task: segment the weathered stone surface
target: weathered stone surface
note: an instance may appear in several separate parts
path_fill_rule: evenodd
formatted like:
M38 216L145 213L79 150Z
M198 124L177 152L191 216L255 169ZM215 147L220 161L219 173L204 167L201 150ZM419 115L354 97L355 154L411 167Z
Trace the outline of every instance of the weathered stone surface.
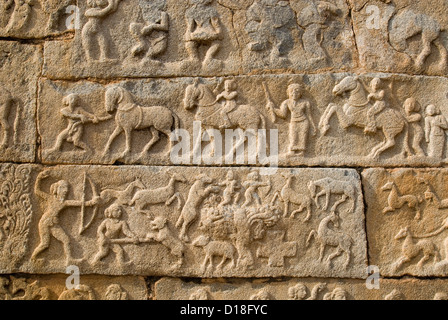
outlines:
M425 276L448 276L448 242L447 238L448 220L447 203L445 199L448 195L445 181L448 174L446 169L435 170L413 169L397 169L393 170L377 169L370 169L363 172L363 183L367 207L367 228L369 247L370 264L380 266L382 276L400 276L404 275Z
M197 282L183 281L179 279L163 278L155 283L155 300L162 300L446 300L448 297L447 280L428 280L406 279L396 280L384 279L380 280L380 289L367 290L365 281L357 280L311 279L294 279L286 281L278 281L266 279L249 282L244 280L220 281L204 280Z
M0 276L0 300L146 300L147 296L146 285L144 279L139 277L129 277L81 276L80 281L79 288L71 289L67 289L66 285L67 275L53 275L49 276L41 275L12 276Z
M42 63L42 59L40 49L36 46L20 44L16 42L4 41L0 41L0 142L0 161L31 162L35 160L36 142L36 95L37 81Z
M352 14L357 46L359 52L361 65L369 70L415 74L446 75L448 70L448 54L447 50L448 40L446 30L448 23L446 13L448 9L446 1L440 0L423 1L415 0L369 0L365 1L351 0L353 9Z
M26 39L35 38L42 38L50 36L59 35L63 33L74 29L77 11L75 5L77 1L73 0L44 0L40 1L32 0L5 0L0 3L0 37L6 37Z
M280 166L439 166L446 163L445 134L448 124L444 117L448 114L445 102L448 83L446 79L435 77L416 77L380 74L359 75L345 74L256 76L216 79L181 78L171 79L128 80L106 85L86 81L72 82L45 80L41 82L39 97L39 131L42 143L41 154L44 163L112 164L117 161L128 164L167 165L175 164L170 157L171 144L168 137L172 131L178 128L187 130L190 141L186 149L193 155L194 121L201 121L203 129L216 129L222 133L222 148L225 155L225 128L241 129L248 135L250 130L267 129L278 129L279 162ZM232 86L236 95L233 110L225 114L228 102L220 95L225 93L225 86ZM256 163L227 162L224 157L217 156L213 162L199 161L194 164L246 164L261 165L260 157ZM259 154L276 155L270 137L265 144L258 147ZM210 155L210 143L203 140L202 151L203 156ZM130 149L126 152L126 136L130 137ZM191 158L182 164L193 164Z
M184 0L160 0L149 2L134 0L126 1L110 0L93 8L80 1L81 27L76 31L74 40L46 42L44 74L51 78L65 79L94 77L99 78L123 77L186 76L217 76L270 70L274 71L283 70L314 71L319 70L346 70L357 65L354 38L350 23L348 6L343 0L315 1L306 2L296 1L250 1L204 0L200 1ZM102 12L98 17L93 15L95 11ZM101 39L106 39L102 45L97 45Z
M359 177L354 170L302 169L280 169L274 176L260 176L258 170L242 169L173 167L169 168L138 167L61 166L40 170L36 166L33 171L32 213L27 248L22 260L14 265L6 254L2 254L1 272L57 273L65 271L66 265L77 265L85 272L112 275L126 274L207 277L256 277L301 276L362 278L366 276L366 247L364 227L363 202ZM319 261L320 248L326 249Z

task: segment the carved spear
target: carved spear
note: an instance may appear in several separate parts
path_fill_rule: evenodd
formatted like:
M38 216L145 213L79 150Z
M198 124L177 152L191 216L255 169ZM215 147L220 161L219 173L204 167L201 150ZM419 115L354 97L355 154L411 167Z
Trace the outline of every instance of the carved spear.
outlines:
M274 122L276 121L276 117L273 107L275 105L272 99L269 91L265 82L262 83L266 98L267 102L267 103L266 107L271 118L272 122Z

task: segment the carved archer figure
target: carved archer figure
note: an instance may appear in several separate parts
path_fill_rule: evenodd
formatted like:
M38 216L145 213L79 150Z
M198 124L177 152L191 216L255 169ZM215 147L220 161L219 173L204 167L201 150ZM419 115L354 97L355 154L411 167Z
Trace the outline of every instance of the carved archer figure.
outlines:
M105 28L102 23L105 18L117 10L120 0L88 0L87 2L89 9L84 13L88 20L82 30L82 43L88 60L96 60L94 56L95 47L98 46L100 53L99 60L103 62L109 60L108 56L111 42L110 36L106 33Z
M246 188L245 197L245 201L242 206L242 207L246 207L251 204L254 200L258 206L262 206L261 198L258 193L258 189L262 187L270 187L272 186L268 183L267 183L260 181L260 177L259 173L256 171L251 173L247 176L248 180L248 181L243 182L243 186Z
M67 200L67 196L69 191L70 186L67 181L61 180L51 185L49 194L41 190L41 185L42 181L50 176L49 170L40 173L35 184L35 193L46 202L47 208L39 222L39 227L40 243L34 251L32 255L32 259L36 259L38 255L50 247L51 236L62 243L66 257L66 261L68 265L73 260L69 237L60 225L59 216L64 209L72 207L93 206L99 203L99 197L98 197L86 202L75 200Z
M222 28L220 24L220 16L216 9L211 6L213 0L190 0L191 7L187 10L185 15L187 23L187 30L185 36L185 43L187 52L191 61L195 63L200 63L199 49L202 45L208 47L205 57L203 61L203 65L209 65L216 61L214 58L221 46L222 34Z
M90 122L93 123L98 123L99 119L95 115L90 113L79 107L79 98L76 94L71 94L63 98L63 103L66 107L61 110L61 114L68 120L68 125L66 129L61 132L57 138L55 145L49 152L56 152L61 151L62 147L64 141L71 143L75 146L86 151L90 151L89 146L81 140L84 130L83 125Z

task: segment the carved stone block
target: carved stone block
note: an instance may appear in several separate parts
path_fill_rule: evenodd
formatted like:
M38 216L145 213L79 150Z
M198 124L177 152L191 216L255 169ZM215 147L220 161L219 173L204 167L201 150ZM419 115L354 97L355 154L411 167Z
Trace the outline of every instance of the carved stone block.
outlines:
M36 102L37 98L36 93L38 82L37 82L42 62L41 52L37 46L21 44L17 42L7 41L0 41L0 161L11 162L32 162L35 160L36 146Z
M447 3L442 0L423 1L415 0L365 0L361 1L352 0L352 13L354 29L361 65L369 70L415 74L446 75L448 71L448 35L446 31L448 21L445 13L448 8Z
M261 279L256 281L234 280L226 282L218 282L211 280L203 280L199 282L193 282L183 281L179 279L163 278L155 283L155 290L154 294L156 300L448 300L447 280L428 280L406 279L397 280L381 279L379 289L368 290L365 281L357 280L311 279L296 279L285 281L273 281L266 279Z
M79 12L75 5L77 1L73 0L3 0L0 4L0 37L6 37L26 39L41 38L62 34L66 32L73 31L76 26Z
M201 160L193 164L235 165L240 164L261 165L262 161L238 163L225 161L227 128L237 132L240 128L245 136L235 135L236 141L252 141L261 129L267 129L266 145L262 143L257 146L258 155L277 156L280 166L439 166L447 162L446 137L448 110L445 103L448 81L442 78L379 74L352 75L343 74L247 76L215 79L191 78L128 80L108 85L85 81L74 82L43 80L40 86L39 127L42 143L41 155L44 163L112 164L118 162L127 164L174 165L170 152L177 142L170 142L170 134L177 129L187 130L189 160L186 164L192 164L192 156L196 151L194 121L200 122L195 135L199 137L207 130L213 129L221 134L221 138L215 137L223 149L220 155L215 154L211 164ZM212 144L203 137L200 148L203 156L211 156ZM278 152L274 149L272 130L278 130Z
M363 183L367 207L367 231L368 235L370 263L379 266L383 276L393 277L405 275L422 276L448 276L448 240L447 236L448 222L448 207L446 181L448 174L447 169L397 169L393 170L377 169L370 169L363 172Z
M216 76L273 70L295 70L299 71L332 70L344 71L356 66L356 58L354 38L349 17L349 9L344 0L337 0L301 2L274 1L184 0L130 1L109 0L99 3L80 2L80 28L76 30L74 39L67 41L53 41L45 44L46 62L44 68L45 75L51 78L65 79L82 78L197 76ZM66 61L62 65L53 61Z
M0 276L0 300L147 300L146 285L144 279L139 277L128 277L80 276L80 283L78 288L68 289L66 283L68 275L55 275L47 276L43 275L35 276L23 276L19 277L10 275L12 276Z
M261 175L258 169L234 168L145 167L59 166L40 170L33 170L34 191L32 198L33 213L29 228L30 234L24 261L18 266L11 265L9 259L2 260L1 270L8 272L54 273L64 272L67 265L77 265L86 273L99 273L109 275L143 275L199 277L261 277L306 276L346 278L366 278L366 245L364 227L363 201L359 177L355 170L319 169L279 169L276 175Z

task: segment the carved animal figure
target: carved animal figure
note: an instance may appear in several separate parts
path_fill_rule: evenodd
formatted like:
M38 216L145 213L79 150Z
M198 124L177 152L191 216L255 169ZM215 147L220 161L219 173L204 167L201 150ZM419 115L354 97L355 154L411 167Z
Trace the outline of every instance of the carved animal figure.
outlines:
M186 110L193 111L197 106L198 110L195 116L196 121L200 121L205 130L210 129L222 130L223 128L228 129L242 129L235 132L239 136L235 145L230 154L234 154L239 147L243 145L250 135L256 134L259 129L266 129L266 122L264 117L254 106L246 105L237 106L235 109L227 114L231 126L226 126L225 121L222 116L222 107L220 103L216 102L216 98L212 91L207 86L196 81L195 83L187 87L184 102L184 106ZM256 136L250 137L258 142L257 150L260 151L263 146L260 139L256 139ZM200 147L200 143L194 143L196 149ZM198 152L198 149L193 152Z
M223 267L227 260L230 260L229 268L233 268L235 265L234 254L235 256L235 247L230 243L222 241L211 241L209 237L203 236L199 236L193 243L194 246L201 247L205 250L205 259L201 269L205 272L209 266L214 267L213 260L214 256L218 256L222 257L221 262L216 266L217 270L222 270Z
M388 214L386 213L394 212L399 209L401 209L406 203L410 209L416 209L416 215L415 219L421 219L421 213L419 207L419 201L417 197L413 195L409 195L401 196L395 183L393 182L389 182L380 189L383 191L390 191L388 199L388 206L383 210L383 214Z
M330 120L334 114L336 114L342 128L346 129L350 127L357 127L365 129L369 124L367 113L373 106L369 101L367 96L366 89L357 77L353 76L348 76L341 81L333 90L333 95L338 96L348 93L349 99L347 103L342 107L333 103L329 104L320 121L319 126L322 135L326 135L330 127ZM409 145L409 127L407 122L403 115L398 111L390 108L386 108L375 117L377 129L381 129L385 137L385 141L375 146L367 157L377 159L385 151L395 146L397 136L404 131L405 135L403 156L412 154Z
M422 259L418 262L417 267L421 269L426 262L433 256L435 262L439 261L439 253L436 246L432 241L428 240L421 240L415 243L414 239L423 238L423 237L414 237L408 227L404 227L395 237L395 240L405 239L402 248L402 257L398 261L394 267L395 271L399 270L403 265L411 261L415 258L421 253L423 253Z
M130 92L120 87L117 86L107 89L105 96L106 100L106 112L111 113L117 110L115 118L116 128L110 137L107 143L103 155L107 155L110 151L111 146L114 140L124 131L126 136L126 148L120 157L125 157L131 153L132 143L132 131L139 130L149 129L152 135L152 139L145 147L141 154L143 157L160 139L160 133L164 133L169 138L173 128L178 130L180 126L179 118L172 111L165 107L158 106L150 107L143 107L134 103L134 99Z
M174 200L178 199L178 209L179 211L182 207L183 202L181 194L177 192L175 186L177 182L185 183L186 179L182 176L178 174L173 174L167 186L151 190L141 190L136 193L131 201L129 205L136 207L137 211L141 212L145 212L144 208L150 205L154 205L163 203L167 206L171 205Z
M14 297L13 300L50 300L50 291L46 288L40 287L39 282L40 281L36 281L32 283L28 283L25 278L19 278L11 277L11 292ZM17 296L17 294L23 292L23 296Z
M21 111L21 106L20 102L14 99L9 91L0 85L0 125L3 130L3 138L0 147L3 148L8 147L9 142L11 134L12 127L9 122L9 118L11 110L15 104L17 107L16 116L13 129L14 133L14 144L18 143L18 129Z
M115 199L115 203L121 205L127 205L132 199L133 194L135 189L138 189L142 190L146 188L146 187L139 178L129 184L124 190L106 189L100 192L100 197L103 204L108 204L111 200Z
M278 196L284 203L284 217L287 217L289 213L289 207L290 203L298 205L299 209L296 210L291 213L290 218L295 218L296 215L301 212L305 209L307 209L307 215L305 219L305 222L309 221L311 217L312 211L312 202L311 198L307 195L298 193L294 190L292 185L293 177L288 177L285 185L282 189L280 193L276 193L273 200L274 203Z
M319 261L322 262L324 256L325 250L327 246L337 247L337 251L329 256L327 259L327 263L331 266L332 260L344 253L346 257L344 266L346 270L351 260L351 248L353 241L351 237L341 232L337 232L330 228L330 223L332 223L334 227L339 228L339 218L334 211L329 216L323 219L319 226L318 231L312 230L308 237L306 242L306 246L309 247L311 243L313 237L319 242L320 246L320 252Z
M448 52L441 39L442 28L439 22L430 16L420 13L416 13L409 9L403 9L402 11L397 13L389 22L389 37L390 43L397 51L405 53L413 59L417 70L422 70L427 59L431 53L433 43L439 51L441 60L439 66L440 70L446 70L448 59ZM421 51L416 58L411 57L411 55L408 51L408 40L418 35L421 35Z
M220 193L220 188L216 186L206 186L213 182L213 180L207 176L201 173L191 188L189 192L188 198L182 210L176 225L176 227L181 229L180 232L180 237L185 243L190 241L187 233L190 226L193 222L197 220L200 214L199 208L205 198L209 196L212 193Z
M332 207L331 211L336 211L337 206L344 202L348 199L351 199L352 205L350 212L354 212L356 204L356 194L357 190L355 185L350 182L346 181L342 181L336 180L328 177L316 181L312 181L308 183L308 188L310 192L311 196L314 200L318 208L320 208L319 199L321 196L325 196L325 203L322 209L327 210L330 202L331 194L337 194L342 195L341 200L337 201L333 207ZM317 188L322 189L318 194Z

